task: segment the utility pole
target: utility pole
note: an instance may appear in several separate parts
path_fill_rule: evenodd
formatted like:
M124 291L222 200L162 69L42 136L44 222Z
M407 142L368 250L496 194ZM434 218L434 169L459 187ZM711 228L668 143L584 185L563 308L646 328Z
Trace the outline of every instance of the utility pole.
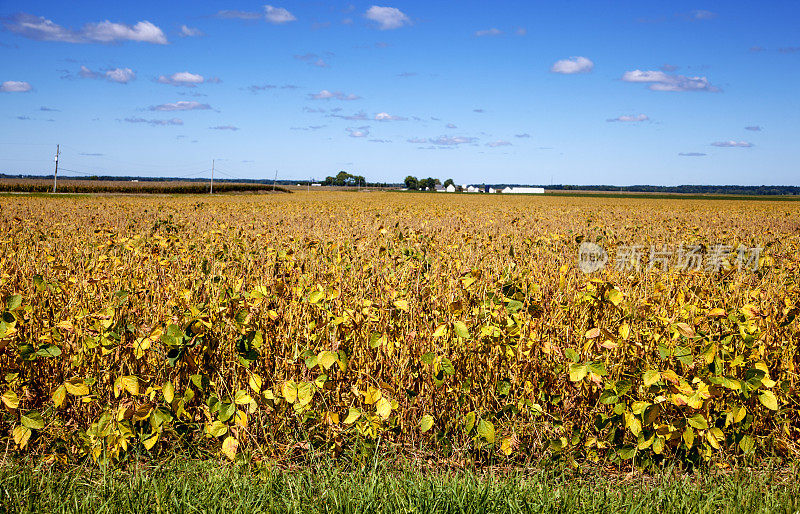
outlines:
M55 163L54 180L53 193L56 193L57 187L57 177L58 165L58 161L60 150L60 146L61 145L57 144L57 151L54 159Z
M213 194L213 180L214 174L215 160L212 159L211 179L210 188L210 194Z
M275 190L276 184L278 172L277 168L275 171L275 176L273 184L273 193Z

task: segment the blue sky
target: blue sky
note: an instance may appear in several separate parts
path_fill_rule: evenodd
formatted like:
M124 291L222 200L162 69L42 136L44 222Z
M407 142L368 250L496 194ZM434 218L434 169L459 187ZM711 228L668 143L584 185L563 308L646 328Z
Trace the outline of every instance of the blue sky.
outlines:
M321 178L343 169L375 181L401 181L407 175L453 178L457 183L682 184L800 184L798 129L800 122L800 2L679 2L564 1L334 3L294 0L282 3L156 2L63 2L32 0L0 3L0 173L51 173L55 144L62 144L61 169L84 173L154 176L205 176L213 158L224 177L298 179Z

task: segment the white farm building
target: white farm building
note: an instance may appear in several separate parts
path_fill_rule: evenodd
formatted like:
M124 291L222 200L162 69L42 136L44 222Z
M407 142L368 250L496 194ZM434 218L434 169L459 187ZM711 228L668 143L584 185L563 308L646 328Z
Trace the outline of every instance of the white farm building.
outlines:
M507 194L544 194L544 188L530 187L507 187L502 190L502 193Z

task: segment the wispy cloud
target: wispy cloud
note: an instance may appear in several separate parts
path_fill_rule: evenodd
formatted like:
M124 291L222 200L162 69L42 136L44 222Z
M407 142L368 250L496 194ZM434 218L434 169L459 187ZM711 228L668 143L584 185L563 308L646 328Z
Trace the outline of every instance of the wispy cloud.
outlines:
M497 140L492 142L486 143L486 146L493 147L491 148L506 146L511 146L512 144L511 142L503 140Z
M329 117L343 119L351 121L365 121L369 119L365 111L360 111L351 115L333 114L326 115ZM319 109L320 112L326 112L322 109ZM312 110L307 112L314 111Z
M369 136L369 126L361 126L363 127L353 128L349 127L345 129L349 136L355 138L363 138Z
M114 23L107 20L102 22L88 23L79 29L75 30L63 27L46 18L25 13L17 13L4 22L5 28L9 31L30 39L45 41L54 41L72 43L109 43L129 41L157 44L167 44L168 40L161 29L149 21L141 21L132 26L120 23Z
M297 20L296 17L290 13L287 9L283 8L274 7L270 5L265 5L265 18L269 23L276 24L282 24Z
M640 114L636 115L621 115L616 118L612 118L605 120L608 122L639 122L648 121L649 117L644 114Z
M239 127L234 126L230 125L220 125L218 126L208 127L213 130L219 130L236 131L240 130Z
M374 118L377 121L406 121L409 119L401 116L391 115L385 112L381 112L376 114Z
M82 156L93 157L100 157L106 155L102 153L91 153L81 152L78 154Z
M679 75L669 74L662 71L644 71L639 69L631 71L625 72L622 77L622 81L634 83L647 83L650 90L676 92L695 91L720 92L719 88L711 84L707 78L698 76L690 77Z
M209 104L201 103L194 101L178 101L178 102L162 104L149 107L149 110L154 111L179 111L202 110L208 110L212 108Z
M467 143L473 143L477 141L477 138L473 137L455 136L440 136L436 138L431 138L427 140L432 144L439 146L454 146Z
M566 74L589 73L594 67L594 63L588 58L580 56L576 56L556 61L551 67L550 71L554 73Z
M263 84L265 85L251 85L246 88L246 89L255 94L256 93L267 90L276 89L277 89L278 85L267 84Z
M792 47L782 47L777 50L781 53L795 53L800 52L800 46L794 46Z
M727 141L723 141L713 142L712 141L711 146L728 148L749 148L755 146L752 143L744 141L738 141L731 140Z
M141 123L148 124L152 126L162 126L183 125L183 121L179 118L165 119L146 119L137 117L135 118L125 118L124 121L130 123Z
M44 106L41 106L39 110L45 112L60 112L60 110L58 109L48 107Z
M316 100L325 100L334 99L346 101L356 100L362 98L358 96L353 94L346 94L340 91L321 90L319 93L313 93L309 94L309 98Z
M452 123L448 123L447 125L446 123L446 128L451 129L456 129L457 127L456 125Z
M416 137L407 139L408 144L409 143L418 144L423 144L428 142L428 138L423 138Z
M280 8L265 4L263 13L258 12L234 10L222 10L217 12L215 17L225 19L258 20L262 18L269 23L274 24L283 24L297 20L294 15L284 8Z
M135 80L136 76L135 72L129 68L115 68L105 72L105 77L108 81L118 83L126 84L134 80Z
M480 30L474 32L474 36L478 37L493 36L498 36L503 34L504 33L500 30L496 28L492 28L488 29Z
M366 11L364 16L368 19L377 23L380 30L388 30L400 28L411 23L409 17L397 8L373 5Z
M717 13L711 11L699 9L697 10L693 10L687 13L678 14L678 17L691 21L704 21L711 20L717 18Z
M381 139L370 139L369 142L378 143L389 143L393 142L391 140Z
M693 157L699 157L708 155L706 153L694 152L682 152L677 154L680 156Z
M28 92L33 89L30 83L23 81L5 81L0 84L0 92L11 93L24 92Z
M301 55L294 55L293 57L298 60L304 61L313 66L325 68L330 66L321 56L313 53L309 53Z
M746 125L745 130L752 131L762 131L762 127L760 126L747 126Z
M402 78L406 78L414 76L416 76L419 74L416 72L403 72L398 74L397 75L397 76Z
M480 114L485 112L485 110L481 108L477 108L473 109L473 112L478 113Z
M515 134L515 137L518 138L529 138L531 137L530 134L526 133L521 133L523 134Z
M169 76L161 75L157 80L157 82L175 86L192 87L196 87L196 85L201 84L205 81L204 77L202 75L191 73L187 71L182 72L176 72Z
M290 127L290 130L315 131L321 129L326 127L326 125L308 125L310 126L300 127Z
M198 37L206 35L199 29L190 27L186 25L182 25L179 34L182 37Z

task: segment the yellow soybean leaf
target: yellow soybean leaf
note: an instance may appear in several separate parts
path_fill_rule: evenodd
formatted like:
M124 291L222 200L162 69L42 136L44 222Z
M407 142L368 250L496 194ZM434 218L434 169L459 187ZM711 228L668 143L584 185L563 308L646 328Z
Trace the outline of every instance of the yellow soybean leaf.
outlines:
M405 300L398 300L394 302L394 306L400 310L405 311L403 312L408 312L409 308L409 303Z
M330 351L322 351L317 356L317 362L326 370L333 366L337 360L337 356L334 352Z
M434 417L429 414L425 414L421 419L419 424L420 430L422 433L426 432L432 428L434 423Z
M298 390L297 384L292 380L283 383L282 389L282 394L286 401L291 404L295 402L297 398L297 394Z
M379 416L384 420L388 419L391 414L392 407L390 401L383 397L376 403L376 411Z
M380 390L371 386L367 390L367 391L363 393L364 397L364 403L369 405L370 404L374 404L382 398L382 395Z
M225 456L232 461L234 460L237 453L239 443L237 439L232 436L228 436L224 441L222 447L222 451Z
M17 395L14 391L8 390L2 396L2 402L10 409L17 409L19 404L19 400Z
M742 421L745 417L747 413L746 407L742 406L741 406L739 407L734 408L733 415L733 419L734 423L738 423Z
M135 376L123 376L121 379L122 388L131 394L135 396L139 394L139 379Z
M576 382L583 380L586 376L588 372L588 365L584 364L571 363L569 367L569 376L571 381Z
M248 384L251 389L257 394L260 393L263 382L262 378L256 374L252 374L249 379Z
M453 324L454 332L455 330L456 335L464 339L469 339L470 335L466 324L461 321L455 321Z
M759 401L766 407L771 410L778 410L779 407L777 398L773 392L768 390L763 390L759 395Z
M248 423L248 418L246 413L240 410L237 410L235 415L234 418L236 424L244 428L246 428Z
M13 438L15 443L22 449L26 446L30 438L32 431L28 428L20 425L14 428L12 432Z
M599 337L600 333L601 333L599 327L594 327L596 328L589 329L585 334L585 338L588 339L594 339L598 337Z
M155 445L159 438L159 436L158 432L156 432L143 441L143 444L147 450L148 450L152 449L154 445Z
M725 312L723 309L719 308L713 308L708 312L707 317L721 317L725 316Z
M52 397L54 403L56 408L60 408L64 401L66 397L67 392L65 386L61 385L53 392Z
M448 326L444 324L440 324L435 330L432 336L432 337L437 338L444 336L446 332L447 327Z
M72 379L65 382L64 385L67 391L71 394L77 396L84 396L89 394L89 387L80 379Z
M695 330L689 325L685 323L681 322L676 324L676 328L679 333L685 337L690 338L695 337Z
M343 423L348 425L353 423L359 419L362 414L360 410L350 406L349 410L348 415Z
M238 390L235 395L234 402L238 405L242 405L249 404L252 400L251 396L244 390Z
M688 425L684 431L682 436L687 448L691 448L693 446L694 438L694 433L693 429L689 426Z
M174 387L170 381L167 381L162 387L162 393L166 402L171 404L174 398Z
M630 327L626 322L619 327L619 334L621 338L627 340L630 334Z
M298 402L301 406L305 406L309 404L313 397L314 391L313 386L311 382L303 382L298 385L297 392L297 398Z
M207 434L214 437L219 437L227 433L228 429L227 425L222 422L218 420L214 420L211 424L207 425L206 430Z
M513 449L513 438L508 437L501 440L500 450L504 455L508 456L512 453Z

